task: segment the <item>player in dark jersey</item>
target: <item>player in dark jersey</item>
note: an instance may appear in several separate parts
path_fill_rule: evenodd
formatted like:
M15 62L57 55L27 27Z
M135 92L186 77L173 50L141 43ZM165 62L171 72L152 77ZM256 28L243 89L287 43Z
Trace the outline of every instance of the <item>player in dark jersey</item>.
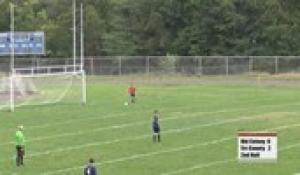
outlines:
M84 171L84 175L97 175L97 170L95 165L94 164L94 160L95 159L91 158L89 159L89 163L85 166Z
M153 130L153 142L160 142L161 140L160 133L160 129L159 120L158 122L159 115L157 110L155 110L153 114L152 128Z

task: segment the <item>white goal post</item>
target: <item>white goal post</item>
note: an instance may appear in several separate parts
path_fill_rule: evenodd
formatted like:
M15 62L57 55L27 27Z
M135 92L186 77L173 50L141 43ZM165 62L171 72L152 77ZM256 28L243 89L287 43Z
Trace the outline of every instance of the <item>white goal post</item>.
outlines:
M2 78L2 85L0 88L0 97L8 102L9 102L10 110L14 111L16 106L19 106L18 102L22 101L22 104L28 103L29 100L43 101L43 103L48 103L56 102L63 98L66 93L72 92L71 87L76 80L76 85L80 85L81 91L81 103L86 104L86 75L84 69L84 47L83 42L84 38L83 29L83 6L81 3L80 12L80 63L78 64L76 56L76 0L73 0L73 61L71 65L57 65L29 67L15 67L15 55L20 55L16 49L15 51L15 45L14 12L14 4L11 3L10 13L11 15L10 22L11 20L10 28L11 30L9 34L10 42L10 73L9 78ZM48 96L52 100L41 100L41 98L47 98ZM59 87L61 88L61 95L58 95ZM50 96L56 96L54 99Z

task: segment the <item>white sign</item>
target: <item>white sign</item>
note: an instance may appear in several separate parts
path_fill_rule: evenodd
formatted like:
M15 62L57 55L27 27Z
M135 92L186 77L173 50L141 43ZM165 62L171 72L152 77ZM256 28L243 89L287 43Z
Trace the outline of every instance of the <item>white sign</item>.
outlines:
M238 159L241 161L276 161L277 159L277 133L273 132L239 132L238 135Z

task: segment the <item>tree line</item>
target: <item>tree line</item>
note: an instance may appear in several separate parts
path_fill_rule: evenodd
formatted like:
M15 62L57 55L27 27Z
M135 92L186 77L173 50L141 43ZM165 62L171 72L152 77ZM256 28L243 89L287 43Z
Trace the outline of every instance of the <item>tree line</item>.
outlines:
M295 0L77 0L77 4L84 3L85 55L91 56L133 55L183 55L187 56L200 55L208 56L215 55L299 55L300 41L300 0ZM9 9L9 3L13 2L16 6L15 21L16 30L22 31L41 30L46 32L46 57L64 57L72 55L72 0L0 0L0 31L9 31L10 18ZM79 8L77 8L77 21L79 21Z

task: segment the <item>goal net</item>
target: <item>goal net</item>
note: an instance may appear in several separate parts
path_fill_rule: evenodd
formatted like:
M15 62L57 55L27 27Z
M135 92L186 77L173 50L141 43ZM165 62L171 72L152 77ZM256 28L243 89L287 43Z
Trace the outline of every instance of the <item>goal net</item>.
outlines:
M76 103L85 102L85 81L85 75L83 71L79 70L79 66L74 68L74 66L52 66L50 67L26 68L19 69L15 69L13 74L9 77L2 78L0 86L0 109L12 109L12 110L16 107L27 105L34 105L53 104L57 103L66 104L72 104Z

